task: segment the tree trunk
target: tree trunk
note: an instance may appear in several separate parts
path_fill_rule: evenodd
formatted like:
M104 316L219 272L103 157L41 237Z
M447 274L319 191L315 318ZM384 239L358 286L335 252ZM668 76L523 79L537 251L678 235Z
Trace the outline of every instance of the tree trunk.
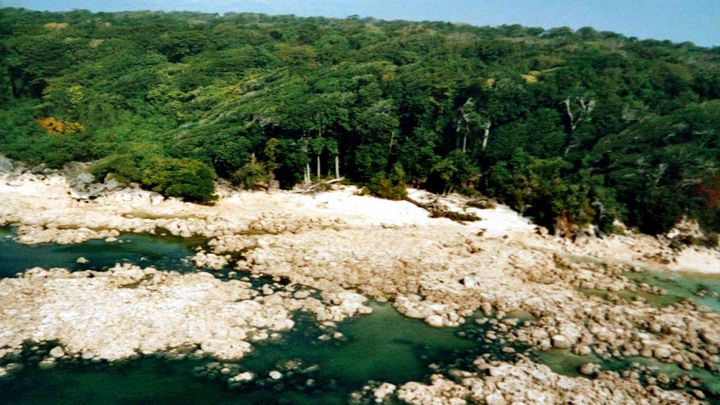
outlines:
M317 178L320 179L321 177L321 162L320 155L319 153L316 157L316 168Z
M464 153L466 152L467 138L467 132L465 132L463 136L462 148L462 152Z
M340 178L339 163L339 155L335 155L335 177L336 179Z
M307 184L311 183L310 172L310 167L309 163L306 163L305 171L304 175L305 179L305 183Z
M570 150L578 145L574 143L574 133L578 126L584 121L590 117L595 107L595 100L591 99L588 100L584 97L575 97L574 100L579 104L580 109L576 117L573 113L571 106L571 99L569 97L561 102L565 107L566 112L569 125L565 148L564 152L564 156L567 156Z
M482 151L484 152L487 146L488 141L489 139L491 124L490 122L487 122L484 127L484 132L482 142Z

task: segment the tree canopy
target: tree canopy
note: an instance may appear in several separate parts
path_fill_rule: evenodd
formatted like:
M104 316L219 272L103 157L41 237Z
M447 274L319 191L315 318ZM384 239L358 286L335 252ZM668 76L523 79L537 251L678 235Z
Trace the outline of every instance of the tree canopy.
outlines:
M720 48L704 48L688 43L636 39L590 29L547 29L517 26L482 27L438 22L383 21L370 18L327 19L261 15L145 12L91 13L83 10L55 13L6 8L0 10L0 152L15 158L57 167L74 160L96 161L94 171L171 195L203 201L212 197L212 180L218 176L248 187L274 179L284 187L319 177L342 175L382 195L400 199L405 183L438 191L481 192L493 196L552 228L559 223L594 224L609 232L615 218L649 233L665 232L683 216L696 219L708 229L720 231Z

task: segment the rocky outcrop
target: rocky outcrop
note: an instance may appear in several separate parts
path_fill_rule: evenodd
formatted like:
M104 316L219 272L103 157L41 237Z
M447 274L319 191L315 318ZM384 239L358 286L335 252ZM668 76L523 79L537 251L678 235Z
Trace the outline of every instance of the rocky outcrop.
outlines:
M204 251L199 251L196 255L191 258L192 262L199 268L207 268L215 270L219 270L227 266L230 259L230 255L218 255L211 253L207 253Z
M698 400L682 392L664 390L654 385L645 385L634 379L627 380L614 373L601 372L595 380L563 376L552 372L548 367L534 363L526 359L522 359L516 364L497 362L488 362L480 357L474 362L479 372L454 371L452 380L442 375L433 375L429 384L411 382L403 385L397 391L397 397L411 405L455 405L476 403L492 405L515 404L560 404L564 403L581 404L647 404L652 403L675 404L700 404Z
M14 170L15 166L13 162L9 159L5 157L0 155L0 174L8 174L12 172Z
M271 333L287 331L294 326L290 312L306 308L319 315L321 320L339 321L358 313L368 313L363 297L350 292L342 292L328 299L334 303L326 305L313 298L296 299L291 288L270 288L268 294L260 294L249 283L237 280L221 281L206 273L182 274L138 267L127 264L117 266L105 272L86 271L71 273L63 269L31 269L20 277L0 280L0 323L3 327L0 337L0 346L4 353L19 352L26 341L57 341L62 345L49 352L52 358L71 356L87 359L118 360L141 354L155 353L179 347L194 347L200 352L220 359L231 360L241 358L252 349L251 342L267 339Z
M0 346L17 351L23 340L59 340L66 356L113 359L184 346L221 358L238 358L251 350L251 344L293 326L288 313L300 309L313 315L326 328L346 318L371 312L365 297L392 302L399 312L437 327L456 326L481 310L487 317L478 321L491 327L484 339L502 344L519 342L541 350L553 348L602 357L644 356L690 368L714 368L718 362L720 323L717 314L688 301L660 308L649 305L632 293L663 295L665 290L633 281L624 275L648 261L672 263L675 252L656 240L633 236L580 240L576 243L534 233L525 220L503 207L482 209L466 207L459 196L443 200L444 205L478 213L483 220L463 225L446 219L429 219L427 213L406 202L392 202L352 195L348 190L310 196L287 193L225 193L225 198L212 207L193 205L130 188L108 192L92 200L70 199L68 179L39 168L14 178L12 187L0 182L0 224L16 224L20 243L75 243L93 238L114 239L124 232L168 233L182 237L201 236L209 239L206 248L193 257L200 267L223 268L233 262L235 270L286 281L289 286L304 285L303 289L267 285L256 291L241 281L223 282L203 274L183 275L136 268L116 268L106 273L92 272L69 273L62 270L32 270L22 277L0 281L0 326ZM475 391L461 380L436 377L431 384L406 386L397 393L418 402L436 392L463 392L472 399ZM506 392L488 391L472 400L497 404L511 399ZM628 395L657 395L645 392L625 387ZM605 375L589 365L584 371L594 376ZM90 326L80 332L70 327L78 322ZM516 310L528 316L525 322L513 318ZM566 384L565 380L547 377L555 384ZM81 173L71 181L85 184ZM578 290L603 293L589 297ZM531 374L546 372L521 368ZM485 374L467 377L485 380Z

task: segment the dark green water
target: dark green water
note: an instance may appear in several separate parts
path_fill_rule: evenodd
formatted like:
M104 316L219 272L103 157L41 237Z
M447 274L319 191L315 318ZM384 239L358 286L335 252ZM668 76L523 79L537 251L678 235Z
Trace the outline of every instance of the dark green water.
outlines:
M387 304L373 304L373 314L352 319L340 324L336 330L322 331L308 314L296 313L296 327L277 341L257 344L254 352L234 365L238 370L250 370L258 376L254 381L240 387L230 388L227 383L229 375L219 378L197 375L196 368L211 363L213 359L193 359L174 360L158 357L146 357L119 363L103 364L62 363L51 369L40 369L36 360L26 358L18 360L25 367L10 378L0 379L0 403L25 404L270 404L330 404L345 403L352 392L360 389L370 381L402 383L412 380L423 380L434 371L428 366L434 362L439 370L463 359L474 359L476 354L495 352L500 356L499 347L491 347L476 341L485 334L481 330L468 327L438 329L430 327L420 321L403 317ZM69 268L75 270L109 268L119 261L165 269L195 270L186 258L193 253L191 247L180 238L162 238L146 235L124 235L119 238L124 243L108 243L96 240L74 245L45 244L34 246L20 245L12 239L13 230L0 228L0 277L13 277L16 273L35 266ZM342 332L343 338L326 341L318 339L321 334ZM267 378L271 370L281 370L284 375L279 381ZM90 260L88 264L76 264L80 255ZM299 365L291 370L283 369L289 361Z
M484 353L494 359L512 360L513 356L502 352L500 344L484 342L486 327L469 322L459 328L434 329L419 321L403 317L388 304L372 304L374 313L345 321L333 330L321 330L308 314L295 314L296 326L278 340L256 344L254 352L238 362L217 367L213 373L203 372L216 360L187 358L180 360L156 356L109 364L61 363L51 369L42 369L29 356L15 360L25 366L9 378L0 378L0 404L338 404L347 403L350 395L372 381L397 383L427 380L431 374L454 368L469 369L471 361ZM122 235L119 242L90 241L75 245L48 244L27 246L15 243L11 228L0 228L0 277L10 277L30 267L63 267L75 270L108 268L119 262L130 262L143 266L188 271L196 270L187 260L196 241L146 235ZM668 302L685 297L697 299L717 310L712 297L697 297L697 291L720 291L718 280L701 276L640 273L641 281L668 289ZM592 356L585 357L575 356L565 351L552 351L539 354L538 359L560 373L578 376L578 367L588 361L600 363L605 369L626 370L633 360L656 367L672 377L686 372L676 367L641 358L606 361ZM720 392L719 379L708 370L694 370L691 374L703 379L709 392ZM240 386L230 387L226 379L242 371L252 371L256 379ZM343 338L323 341L318 336L342 332ZM273 369L282 372L284 377L274 380L268 376ZM232 374L219 375L220 367L232 367ZM87 264L75 263L80 255L90 260ZM217 277L228 277L222 272L213 272Z
M178 237L162 237L150 235L136 234L121 235L116 242L109 243L102 240L90 240L83 243L66 245L56 244L25 245L15 242L13 238L14 232L12 228L0 228L0 277L13 277L18 272L34 267L52 268L59 267L72 270L105 269L113 266L117 263L128 262L144 267L153 266L159 269L168 269L186 271L195 269L186 258L194 254L191 247L199 241L188 241ZM88 263L84 264L76 263L79 256L88 259Z
M344 341L321 341L316 338L323 333L307 315L299 314L297 326L279 341L257 345L256 352L235 364L242 370L252 370L257 376L255 381L239 389L231 389L222 378L211 379L194 375L194 368L209 363L213 359L191 360L173 360L151 357L110 365L65 364L46 371L26 362L26 368L8 380L0 380L0 403L24 404L217 404L332 404L345 403L350 393L371 380L401 383L425 378L430 371L427 366L432 360L444 365L451 359L476 352L479 346L471 340L457 337L456 330L430 328L421 322L403 317L388 305L373 305L375 312L371 315L357 318L341 324L337 330L345 335ZM271 370L281 370L285 376L277 381L266 377ZM289 372L282 367L290 360L300 365Z

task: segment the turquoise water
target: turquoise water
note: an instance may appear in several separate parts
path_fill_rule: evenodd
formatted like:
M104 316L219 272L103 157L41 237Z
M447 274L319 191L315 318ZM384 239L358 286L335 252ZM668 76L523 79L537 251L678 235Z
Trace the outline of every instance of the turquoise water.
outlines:
M602 290L593 290L581 289L580 291L589 296L598 296L605 299L610 293L617 296L627 301L632 301L640 296L647 304L657 307L661 307L673 304L688 299L709 307L712 311L720 312L720 275L710 274L675 272L663 272L648 270L644 270L640 272L628 272L624 275L633 281L663 288L667 291L667 295L657 295L641 291L621 291L611 293Z
M115 364L64 364L48 370L38 368L28 360L24 369L10 379L0 380L0 402L18 404L101 404L332 404L345 403L352 392L360 389L370 380L401 383L411 380L424 380L432 371L427 365L436 363L439 371L451 366L456 358L474 359L476 355L493 349L485 348L473 340L457 337L458 328L433 329L419 321L405 318L388 305L373 304L373 315L359 317L340 324L337 330L345 335L341 340L322 341L317 338L324 333L307 314L297 314L297 326L279 341L257 344L255 352L234 364L240 370L252 370L257 376L255 381L240 388L230 388L222 378L198 377L193 370L214 360L210 359L192 360L171 360L155 357L148 357ZM277 381L266 377L271 370L281 370L285 376ZM289 371L284 366L290 361L300 365ZM465 332L481 333L466 328Z
M644 270L639 272L628 272L624 275L633 281L663 288L667 291L667 295L656 295L641 291L623 291L611 293L599 290L581 290L584 294L598 296L604 298L611 294L615 295L627 301L631 301L640 296L650 305L657 307L667 306L688 299L709 307L712 311L720 312L720 276L710 274L675 272L662 272L650 270ZM703 389L712 396L708 400L713 403L720 403L720 373L705 369L684 370L674 364L664 363L652 358L635 357L605 360L594 355L588 356L580 356L573 354L566 350L552 350L538 353L538 360L549 366L555 371L566 375L579 376L579 367L588 362L599 364L606 370L621 371L632 367L632 362L655 369L657 373L665 373L672 379L682 375L688 375L702 381L704 385Z
M683 299L691 299L714 310L713 311L720 312L720 275L676 272L660 272L648 270L636 273L634 272L629 272L624 275L629 278L637 282L645 283L666 289L668 293L667 297L674 297L678 300Z
M154 356L110 364L85 364L64 362L51 369L42 369L37 366L38 358L29 352L24 358L14 360L24 365L23 370L6 379L0 379L0 403L25 404L193 404L200 403L223 404L330 404L345 403L352 392L359 390L370 381L402 383L412 380L423 380L435 371L461 361L472 361L477 354L490 353L508 357L495 348L476 341L485 334L475 325L458 328L432 328L420 321L403 317L388 304L373 303L373 314L345 321L332 330L322 330L308 314L296 313L296 327L277 341L257 344L255 352L233 365L236 371L252 370L258 377L252 382L239 387L228 387L227 376L218 379L216 375L198 376L196 369L214 361L210 359L191 359L175 360ZM22 245L14 241L12 229L0 229L0 277L12 277L18 272L35 266L68 268L75 270L108 268L119 262L127 262L164 269L196 270L186 259L192 252L191 245L178 238L163 238L147 235L124 235L119 238L123 243L96 240L74 245L45 244L33 246ZM271 370L281 370L285 377L276 381L267 377ZM342 332L342 338L323 341L318 336ZM295 370L284 370L289 362L300 364ZM75 263L80 255L90 260L87 264Z
M547 365L554 371L558 373L575 377L583 375L578 371L584 363L594 363L600 365L604 371L620 371L634 368L633 363L655 369L655 375L663 373L669 376L671 380L683 375L688 375L703 382L702 390L708 395L708 401L715 404L720 403L720 374L711 370L695 368L689 371L685 370L674 364L664 363L652 358L647 358L639 356L619 359L602 359L595 355L581 356L572 353L567 350L554 349L544 352L537 353L537 360ZM674 389L672 382L663 388Z
M110 364L82 364L78 362L62 362L52 369L41 369L36 365L40 357L28 351L22 358L11 360L23 364L24 368L9 378L0 379L0 404L346 404L349 396L369 383L385 381L400 384L409 381L426 381L431 374L453 368L472 369L472 361L481 354L494 359L513 361L513 355L501 352L502 345L483 341L487 327L471 321L458 328L432 328L420 321L403 317L388 304L372 303L373 314L344 321L333 330L322 330L308 314L295 313L296 326L278 340L255 344L255 351L240 361L220 365L233 369L229 375L204 372L215 359L171 359L161 356L151 356ZM147 235L121 235L122 243L108 243L98 240L72 245L47 244L26 247L12 240L13 230L0 227L0 277L12 277L16 273L35 266L68 268L75 270L108 268L119 262L129 262L144 266L187 271L197 270L187 260L196 245L203 242ZM651 363L672 377L686 372L676 367L641 358L605 361L593 356L582 357L555 350L538 354L537 359L560 373L576 376L580 365L588 361L599 362L605 369L620 370L629 368L631 362ZM695 293L702 290L720 291L718 280L700 276L641 273L642 281L662 286L671 293L665 299L671 301L688 296L714 308L714 296L698 297ZM702 378L710 392L720 392L719 378L707 370L694 370L689 374ZM257 376L253 381L239 386L229 386L227 378L242 371L251 371ZM320 335L331 335L336 332L343 334L339 339L321 340ZM283 372L282 378L275 380L267 377L272 370ZM90 260L86 265L75 263L80 255ZM228 277L227 272L212 272L221 278ZM525 347L514 345L519 352L527 351ZM258 280L255 284L260 285L268 280Z

